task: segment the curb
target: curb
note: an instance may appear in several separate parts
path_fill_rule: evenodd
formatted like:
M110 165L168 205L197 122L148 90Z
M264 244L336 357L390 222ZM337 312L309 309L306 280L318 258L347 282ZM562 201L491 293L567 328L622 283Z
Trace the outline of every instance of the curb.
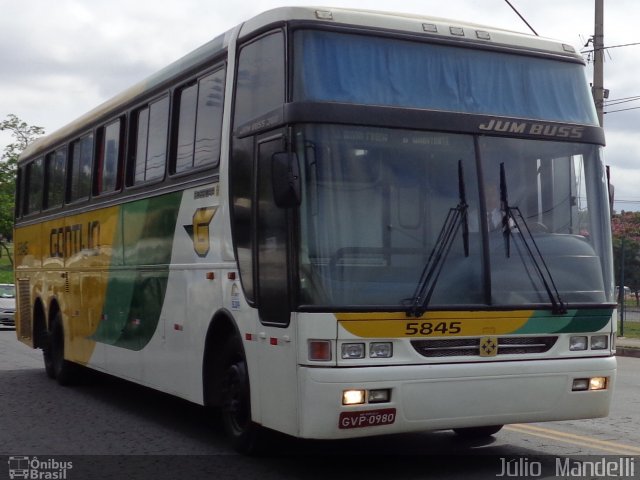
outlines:
M616 349L616 356L622 356L640 358L640 348L629 347L621 346L617 346Z

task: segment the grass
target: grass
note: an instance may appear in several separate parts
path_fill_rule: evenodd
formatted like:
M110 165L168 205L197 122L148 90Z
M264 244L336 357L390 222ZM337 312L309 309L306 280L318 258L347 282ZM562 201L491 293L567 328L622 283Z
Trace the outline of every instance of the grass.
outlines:
M629 321L628 318L631 317L637 320L640 307L634 296L627 296L625 299L625 317L626 319L624 323L624 335L622 335L620 322L618 319L618 329L617 331L619 336L623 336L627 338L640 338L640 321ZM620 313L621 304L618 304L618 316Z
M640 338L640 322L635 322L625 321L624 326L624 337L629 338ZM618 320L618 335L621 336L621 326Z
M14 277L13 268L9 258L5 249L0 247L1 258L0 256L0 283L14 283ZM13 257L13 244L9 244L8 247Z

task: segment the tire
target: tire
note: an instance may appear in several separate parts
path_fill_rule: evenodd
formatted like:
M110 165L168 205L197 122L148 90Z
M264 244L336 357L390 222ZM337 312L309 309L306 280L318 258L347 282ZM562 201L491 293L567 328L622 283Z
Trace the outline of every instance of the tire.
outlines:
M50 367L53 378L57 380L59 384L65 386L73 384L77 380L78 370L78 366L64 358L65 346L63 323L61 314L59 311L52 321L51 326L50 341L48 342L50 353ZM45 369L47 369L47 360L45 360Z
M462 428L454 429L454 431L460 438L465 439L473 440L486 438L492 436L503 428L503 425L491 425L493 426L474 427Z
M221 359L222 363L222 371L221 394L222 401L221 418L224 429L232 445L238 452L246 454L257 454L260 450L260 426L254 423L251 417L250 394L248 371L241 340L237 336L233 336L225 346Z

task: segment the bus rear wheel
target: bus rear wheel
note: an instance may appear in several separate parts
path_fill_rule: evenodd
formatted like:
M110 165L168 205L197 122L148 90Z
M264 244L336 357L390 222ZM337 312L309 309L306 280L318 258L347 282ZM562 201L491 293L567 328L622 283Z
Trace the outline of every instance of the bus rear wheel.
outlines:
M222 392L222 406L221 415L224 428L234 448L241 453L257 453L259 446L259 433L260 427L252 421L251 414L249 380L246 361L244 356L241 341L235 336L226 346L222 359L223 365Z
M78 366L64 358L65 346L65 340L64 331L61 313L59 311L52 321L49 341L44 353L45 357L45 369L48 375L57 380L60 385L71 385L76 379Z

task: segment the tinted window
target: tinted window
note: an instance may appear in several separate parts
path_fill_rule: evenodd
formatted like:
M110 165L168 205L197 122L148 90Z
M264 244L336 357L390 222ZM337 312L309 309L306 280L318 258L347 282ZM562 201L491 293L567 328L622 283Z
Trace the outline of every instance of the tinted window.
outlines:
M43 177L43 158L37 159L27 166L26 177L26 195L27 199L25 203L26 211L24 212L28 214L38 212L42 209Z
M190 168L193 164L196 116L197 108L197 97L198 85L194 85L183 89L179 94L179 100L180 110L179 117L178 140L176 154L176 172L182 172Z
M72 143L72 147L70 169L69 175L70 181L69 199L71 202L89 197L91 190L91 171L93 148L93 134L89 134Z
M135 180L136 184L164 177L166 158L167 139L169 104L169 98L165 97L138 111L137 126L135 169Z
M284 38L282 32L275 32L256 41L242 48L239 59L235 116L235 128L259 116L269 112L284 102L285 81L284 72Z
M15 216L16 218L20 217L23 213L22 206L24 201L23 197L25 194L25 189L23 184L24 178L24 168L20 168L17 170L16 187L15 210Z
M145 178L145 172L147 153L148 129L149 113L149 109L148 107L138 111L137 122L137 135L135 161L135 183L143 182Z
M97 189L98 193L113 192L119 187L118 181L120 176L119 174L120 164L120 138L121 120L116 120L102 129L102 139L100 145L100 152L98 160L97 183Z
M175 172L178 173L209 164L215 165L219 162L224 90L224 70L220 70L202 78L197 84L187 86L178 92L179 111L178 140L176 150L176 157Z
M223 109L225 69L213 73L201 79L199 83L195 149L194 154L194 166L196 167L210 163L217 164L219 160Z
M48 209L62 206L64 199L64 184L67 155L65 147L47 155L45 162L45 179L46 183L45 196L45 203L44 207Z

